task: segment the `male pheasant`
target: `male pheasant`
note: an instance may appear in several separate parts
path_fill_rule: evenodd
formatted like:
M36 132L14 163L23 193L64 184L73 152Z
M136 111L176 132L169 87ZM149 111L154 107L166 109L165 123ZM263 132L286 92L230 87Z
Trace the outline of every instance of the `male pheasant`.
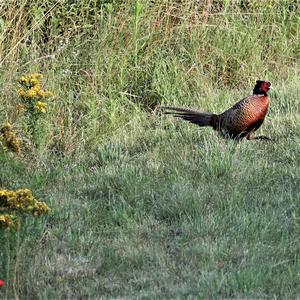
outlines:
M246 97L221 114L216 114L198 111L186 108L167 106L161 106L165 114L171 114L175 117L183 119L200 126L209 126L220 133L224 137L236 139L241 139L245 137L249 140L256 139L263 139L270 140L270 138L263 136L254 137L253 133L261 126L268 111L270 99L268 92L271 87L271 83L268 81L257 80L253 91L253 95Z

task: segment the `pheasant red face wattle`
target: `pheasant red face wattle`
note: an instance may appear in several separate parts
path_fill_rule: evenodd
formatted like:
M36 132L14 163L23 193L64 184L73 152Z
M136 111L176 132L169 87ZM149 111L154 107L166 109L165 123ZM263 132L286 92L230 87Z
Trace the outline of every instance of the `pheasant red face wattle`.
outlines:
M268 81L266 81L262 83L261 88L266 94L271 88L271 83Z

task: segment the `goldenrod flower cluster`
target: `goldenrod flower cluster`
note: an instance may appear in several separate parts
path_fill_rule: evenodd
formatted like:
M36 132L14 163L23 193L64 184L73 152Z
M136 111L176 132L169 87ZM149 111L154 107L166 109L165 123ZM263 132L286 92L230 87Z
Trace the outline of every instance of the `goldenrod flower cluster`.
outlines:
M7 208L11 210L18 210L28 212L35 216L39 216L42 214L50 212L51 210L45 202L39 201L33 197L32 192L28 189L19 189L15 191L9 190L0 189L0 207Z
M53 96L55 95L52 92L43 90L41 83L42 78L43 80L43 75L38 73L22 76L19 80L19 82L22 86L22 88L18 89L17 92L22 98L27 107L27 110L31 110L31 112L46 113L47 111L47 104L43 101L41 101Z
M46 113L47 109L47 103L41 101L37 101L37 103L35 105L35 109L37 112Z
M8 214L2 214L4 215L0 215L0 228L9 228L16 227L20 224L19 223L16 219L15 216Z
M12 125L8 122L4 124L0 130L0 142L2 143L4 150L11 150L12 152L19 153L20 151L20 141L12 129Z

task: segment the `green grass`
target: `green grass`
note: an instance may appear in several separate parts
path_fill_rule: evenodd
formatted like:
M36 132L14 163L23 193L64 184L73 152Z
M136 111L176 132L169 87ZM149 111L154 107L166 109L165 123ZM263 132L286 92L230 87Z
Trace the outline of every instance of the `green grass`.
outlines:
M209 17L205 19L206 6L195 7L187 1L180 5L175 1L161 1L155 6L148 1L124 1L118 5L89 1L66 8L61 6L14 49L14 45L29 29L33 22L54 4L50 1L40 7L29 4L26 11L15 3L16 14L0 15L7 27L2 33L0 53L2 58L12 51L3 62L0 78L1 96L0 121L12 120L19 135L28 147L21 157L0 154L1 182L5 189L29 188L52 208L52 214L38 219L24 218L21 229L17 232L2 231L0 238L0 278L8 283L0 289L0 299L48 299L143 298L148 299L165 298L298 298L300 293L300 248L299 244L300 222L300 121L300 91L298 66L300 38L298 34L298 4L266 1L264 8L242 2L231 4L227 1L213 2ZM219 138L211 128L202 128L155 113L151 110L159 103L192 106L208 111L221 112L251 92L256 79L269 79L273 84L270 112L259 132L273 138L275 142L253 141L238 142ZM40 71L47 74L46 88L55 91L56 96L44 121L38 149L29 147L25 120L14 116L14 107L18 100L15 92L17 76L31 71Z

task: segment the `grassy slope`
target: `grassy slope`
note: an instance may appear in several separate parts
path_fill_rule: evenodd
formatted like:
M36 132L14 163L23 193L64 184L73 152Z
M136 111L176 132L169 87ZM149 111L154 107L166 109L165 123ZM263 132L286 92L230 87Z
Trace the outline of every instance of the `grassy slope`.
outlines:
M144 22L138 23L137 11L126 10L107 18L103 28L96 29L97 39L87 30L82 38L72 40L50 64L32 63L29 68L15 64L19 73L47 67L49 71L48 86L56 91L58 98L47 118L40 149L19 159L1 156L1 178L5 188L29 187L53 208L53 215L37 220L27 219L17 235L5 233L1 236L0 276L8 282L7 288L0 290L0 298L84 298L102 296L109 298L123 297L168 298L198 296L205 298L229 297L294 297L300 294L299 277L299 237L300 225L299 188L300 184L299 157L299 78L292 58L297 58L297 36L292 26L297 20L284 17L285 7L278 7L276 16L262 15L250 16L246 27L242 17L233 19L228 13L237 11L237 7L222 8L228 15L221 17L217 16L208 21L211 26L199 30L190 15L190 9L187 4L181 13L196 29L186 31L186 23L178 24L172 19L171 26L163 17L158 30L150 26L159 14L156 8L143 13ZM250 92L254 79L268 77L274 84L271 111L261 131L275 139L274 143L254 141L237 143L218 138L210 129L203 129L144 111L142 107L152 106L156 102L189 104L210 110L221 111ZM2 74L1 81L4 97L0 100L11 112L16 101L13 89L14 79L19 75L7 71ZM261 45L260 38L266 33L271 46ZM79 75L82 68L91 71L92 79ZM121 27L127 15L133 28ZM16 125L21 135L25 125L21 122ZM32 59L41 54L32 51ZM1 112L1 118L5 119L7 112ZM81 95L73 100L79 90ZM238 42L239 48L231 47ZM224 33L225 24L229 29Z

